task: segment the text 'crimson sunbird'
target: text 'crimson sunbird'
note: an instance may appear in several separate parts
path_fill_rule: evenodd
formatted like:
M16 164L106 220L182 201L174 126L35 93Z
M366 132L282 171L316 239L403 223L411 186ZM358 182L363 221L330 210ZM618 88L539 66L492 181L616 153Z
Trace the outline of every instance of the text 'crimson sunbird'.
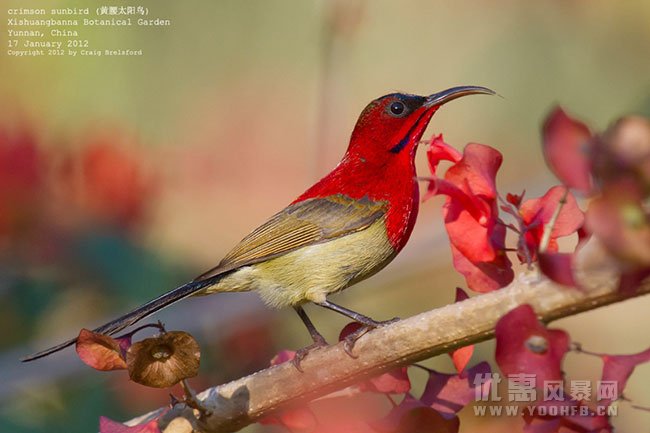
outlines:
M463 96L477 94L496 94L492 90L478 86L458 86L427 96L398 93L389 94L372 101L361 113L353 131L347 151L335 168L286 207L248 235L227 254L217 266L188 283L159 296L136 309L94 330L99 333L111 335L188 296L226 292L257 291L266 304L275 307L293 306L307 327L315 343L296 354L297 363L312 348L326 344L303 310L302 305L311 302L349 317L368 328L375 328L383 323L330 302L327 297L373 275L387 265L403 248L409 239L418 213L419 193L415 165L415 156L418 144L432 116L443 104ZM75 343L75 338L27 357L22 361L30 361L49 355Z

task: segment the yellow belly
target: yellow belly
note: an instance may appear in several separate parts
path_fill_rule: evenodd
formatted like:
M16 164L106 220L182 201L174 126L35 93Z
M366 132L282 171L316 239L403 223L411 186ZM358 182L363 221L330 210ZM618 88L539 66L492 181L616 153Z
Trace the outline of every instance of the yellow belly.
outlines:
M275 307L298 305L305 302L323 302L328 294L341 290L370 276L384 267L394 256L394 251L388 240L383 220L380 219L366 229L334 240L302 248L270 260L241 268L225 276L215 285L206 289L205 293L257 290L266 304Z

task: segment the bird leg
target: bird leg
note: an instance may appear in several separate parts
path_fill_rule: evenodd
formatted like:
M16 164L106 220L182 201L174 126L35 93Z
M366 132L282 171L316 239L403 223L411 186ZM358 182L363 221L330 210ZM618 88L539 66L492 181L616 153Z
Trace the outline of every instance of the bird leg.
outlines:
M352 351L357 340L371 330L376 328L394 323L400 320L398 317L384 321L377 321L369 317L341 306L326 300L325 301L315 304L331 310L348 317L363 325L362 327L345 337L344 342L344 350L350 357L355 358L357 357Z
M314 343L298 350L295 355L292 361L293 365L301 372L303 371L300 365L301 361L312 351L322 347L326 347L328 344L324 337L319 333L312 322L309 318L304 310L301 306L294 306L295 310L307 328Z
M398 317L385 321L377 321L369 317L336 304L326 300L325 301L315 304L320 306L331 310L348 317L372 329L387 325L395 322L400 320Z

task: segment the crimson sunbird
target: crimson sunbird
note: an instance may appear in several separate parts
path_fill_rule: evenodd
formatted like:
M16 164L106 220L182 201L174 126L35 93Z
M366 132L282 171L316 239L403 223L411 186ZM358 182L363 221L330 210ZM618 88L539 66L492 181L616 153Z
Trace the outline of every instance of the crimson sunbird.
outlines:
M326 297L373 275L391 262L407 243L415 223L419 205L419 189L416 177L415 156L419 142L434 113L445 103L463 96L477 94L496 94L491 89L478 86L458 86L427 96L399 93L388 94L369 103L360 115L352 133L348 149L339 164L329 173L286 207L248 235L227 254L218 265L195 279L156 298L93 331L98 333L112 335L161 309L190 296L226 292L257 291L265 303L273 307L293 306L308 329L314 344L299 351L298 360L312 348L327 344L301 307L310 302L349 317L370 329L385 324L331 302ZM21 359L29 361L49 355L75 343L76 338Z

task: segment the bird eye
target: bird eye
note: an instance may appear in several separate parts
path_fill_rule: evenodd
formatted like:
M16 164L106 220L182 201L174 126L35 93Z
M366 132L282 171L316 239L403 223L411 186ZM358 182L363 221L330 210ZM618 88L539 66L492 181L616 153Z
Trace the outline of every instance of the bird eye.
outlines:
M404 114L406 110L405 104L399 101L394 101L396 102L391 103L389 107L390 113L395 116L398 117Z

